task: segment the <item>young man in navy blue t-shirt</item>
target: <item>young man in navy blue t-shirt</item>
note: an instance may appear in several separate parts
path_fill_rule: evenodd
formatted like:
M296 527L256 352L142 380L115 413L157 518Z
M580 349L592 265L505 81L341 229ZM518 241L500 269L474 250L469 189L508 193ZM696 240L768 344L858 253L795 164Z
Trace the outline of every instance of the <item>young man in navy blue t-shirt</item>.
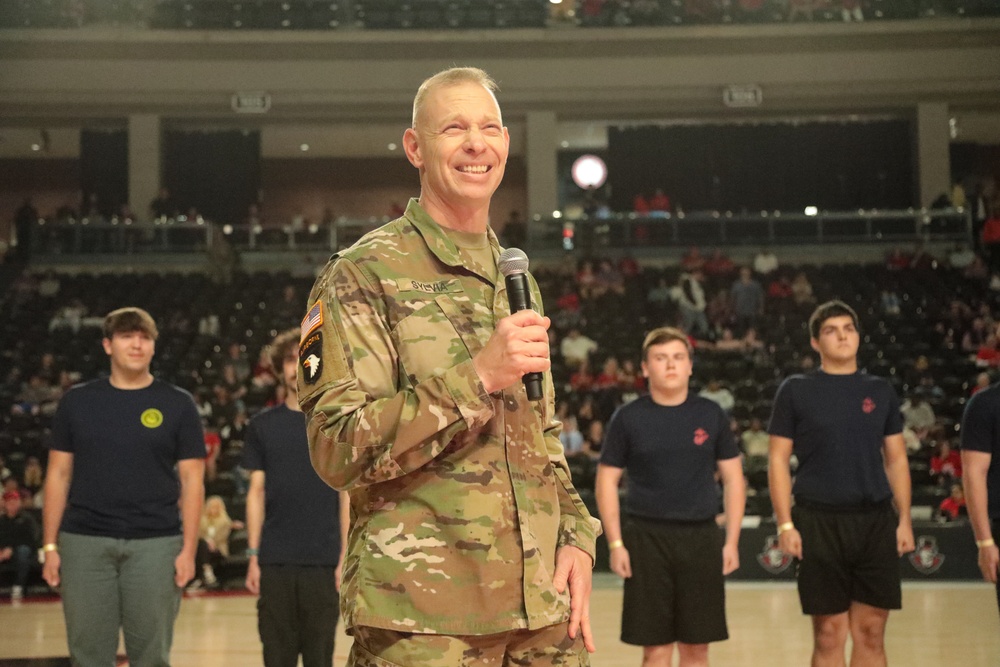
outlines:
M649 333L644 341L642 369L651 393L621 407L610 420L602 448L596 483L596 495L602 523L609 544L611 569L625 579L621 638L624 643L643 646L643 666L669 667L676 644L681 666L708 664L708 643L728 639L725 611L724 577L739 567L738 542L745 504L745 485L739 453L725 413L716 403L688 392L692 367L692 347L685 333L675 328L660 328ZM716 525L719 503L715 475L717 470L724 484L725 534ZM623 520L617 489L626 470L629 478Z
M193 578L203 494L205 443L200 419L191 394L155 378L149 371L158 332L151 315L138 308L123 308L109 313L104 322L103 349L110 359L110 377L81 384L64 394L54 418L43 505L44 579L53 587L61 585L71 662L78 667L105 667L115 664L120 629L124 631L125 647L131 666L168 665L174 622L179 609L183 586Z
M961 430L963 483L969 516L973 529L978 550L978 563L985 581L993 583L997 586L998 605L1000 603L1000 583L997 578L1000 565L1000 553L993 537L1000 529L1000 385L995 384L974 395L965 408Z
M349 498L346 492L339 493L321 480L311 465L304 415L299 408L297 382L299 328L278 335L269 348L272 367L280 376L287 392L284 403L257 414L249 423L245 443L243 467L251 472L246 510L249 561L245 587L258 596L258 623L265 667L295 667L301 654L303 667L332 667L336 628L339 612L339 590L349 522Z
M820 355L820 371L788 377L778 390L769 427L770 439L769 483L778 529L779 548L798 559L798 591L804 613L812 616L814 634L813 667L844 666L847 634L853 638L852 665L885 665L884 632L890 609L901 608L899 557L915 548L910 515L910 479L898 399L888 382L858 370L857 356L860 340L857 314L843 302L833 301L818 306L809 321L812 348ZM793 452L799 461L793 487L789 461Z

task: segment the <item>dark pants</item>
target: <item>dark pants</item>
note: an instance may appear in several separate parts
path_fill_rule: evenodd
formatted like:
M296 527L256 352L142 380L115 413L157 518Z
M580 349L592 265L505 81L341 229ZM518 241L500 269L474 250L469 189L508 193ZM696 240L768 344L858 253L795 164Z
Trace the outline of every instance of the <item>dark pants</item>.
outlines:
M339 597L335 585L334 566L264 565L261 569L260 594L258 602L258 628L263 647L264 667L296 667L300 653L304 667L331 667L333 663L334 642L339 612Z
M11 559L3 564L3 568L8 571L12 568L15 574L13 585L21 587L22 589L26 587L33 563L37 563L36 551L30 546L26 545L14 545Z

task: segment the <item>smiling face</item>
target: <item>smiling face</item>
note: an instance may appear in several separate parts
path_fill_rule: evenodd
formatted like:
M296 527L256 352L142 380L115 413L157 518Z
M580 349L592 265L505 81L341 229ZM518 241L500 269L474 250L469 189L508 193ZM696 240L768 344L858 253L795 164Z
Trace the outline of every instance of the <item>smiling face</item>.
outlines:
M110 338L104 338L102 342L105 352L110 358L113 373L117 372L132 375L148 373L155 350L155 341L146 331L136 330L137 331L114 332Z
M490 200L502 180L509 149L509 134L503 123L498 103L490 90L476 82L462 81L457 83L441 84L427 91L417 114L414 125L404 133L403 143L408 159L420 171L421 189L420 203L435 220L444 226L474 231L485 231Z

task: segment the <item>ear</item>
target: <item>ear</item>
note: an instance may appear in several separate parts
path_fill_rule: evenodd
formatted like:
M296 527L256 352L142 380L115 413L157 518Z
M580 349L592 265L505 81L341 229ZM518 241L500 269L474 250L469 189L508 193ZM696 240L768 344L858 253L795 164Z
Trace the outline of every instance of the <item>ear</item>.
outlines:
M405 154L410 163L415 167L419 169L423 169L424 163L421 154L418 134L413 127L405 129L402 141Z
M106 355L110 356L112 351L111 346L111 339L107 338L102 338L102 346L106 354Z
M643 377L648 379L649 376L646 361L644 360L641 364L641 369L642 375Z
M810 339L810 343L811 347L815 352L820 353L821 353L821 351L818 345L818 343L816 339L811 337Z

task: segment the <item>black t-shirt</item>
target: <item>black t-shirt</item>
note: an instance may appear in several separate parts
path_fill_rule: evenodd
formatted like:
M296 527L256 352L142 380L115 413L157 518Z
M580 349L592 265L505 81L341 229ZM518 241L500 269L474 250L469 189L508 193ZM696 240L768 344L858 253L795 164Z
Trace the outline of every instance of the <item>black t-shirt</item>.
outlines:
M685 402L676 406L659 405L648 394L619 408L609 422L601 452L601 464L627 469L628 481L624 510L627 514L656 519L690 521L699 521L713 518L719 511L718 489L714 477L718 461L738 457L739 450L730 430L727 417L718 404L699 396L689 395Z
M261 565L337 565L340 556L339 495L320 478L313 468L310 459L304 414L280 405L263 411L250 420L246 436L242 466L249 471L262 470L265 474L265 516L258 556Z
M67 507L60 528L65 532L125 539L157 537L179 534L181 529L179 507L180 483L175 466L179 460L204 458L206 454L203 430L193 399L189 393L158 379L144 389L124 390L113 387L108 379L99 379L73 387L61 400L52 425L52 449L73 454L73 469Z
M4 511L0 510L0 549L25 545L33 549L38 546L40 530L37 521L28 512L21 510L12 517L8 517Z
M976 393L968 403L964 412L961 431L961 448L993 454L987 474L988 504L988 512L991 519L1000 519L1000 384L995 384Z
M902 433L903 422L898 399L892 387L883 379L861 372L845 375L834 375L818 371L805 375L792 375L784 381L776 394L768 432L772 435L791 439L799 463L792 491L797 498L835 506L859 506L887 500L892 494L884 467L883 451L885 436Z

